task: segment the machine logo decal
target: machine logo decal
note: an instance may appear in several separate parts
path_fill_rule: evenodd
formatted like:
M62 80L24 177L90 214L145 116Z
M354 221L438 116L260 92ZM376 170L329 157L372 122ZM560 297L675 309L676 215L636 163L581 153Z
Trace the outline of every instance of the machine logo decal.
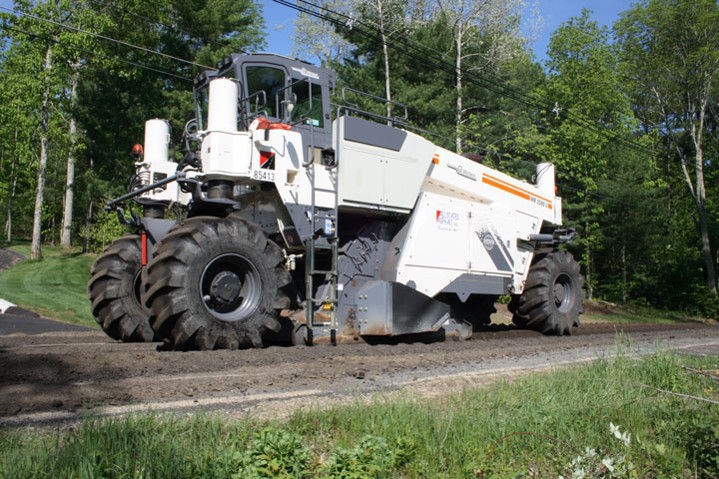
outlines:
M436 210L436 221L439 229L449 231L457 231L459 226L459 214L455 212Z
M318 80L319 80L319 76L317 73L309 71L304 67L301 68L293 67L292 66L292 70L306 77L312 78Z
M552 209L552 202L549 200L534 193L500 179L487 174L484 174L482 178L482 182L532 202L540 206Z
M483 229L475 232L483 246L498 270L505 271L511 271L512 268L500 249L500 248L495 247L498 242L502 246L501 241L497 241L497 240L489 229L483 227Z
M447 166L451 169L455 170L458 175L465 177L474 181L477 181L477 177L476 174L464 168L460 165L454 165L450 164Z
M482 237L482 241L484 248L488 251L494 248L496 243L492 235L490 234L486 234Z

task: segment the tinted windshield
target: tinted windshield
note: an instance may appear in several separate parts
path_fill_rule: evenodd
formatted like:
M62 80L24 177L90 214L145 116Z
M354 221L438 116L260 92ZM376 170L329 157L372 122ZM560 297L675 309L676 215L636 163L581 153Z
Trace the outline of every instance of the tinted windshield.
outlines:
M279 118L278 113L280 103L283 99L277 97L278 92L284 88L285 84L285 77L283 71L277 68L266 66L248 66L246 70L248 93L249 97L263 90L265 94L250 101L250 111L257 114L256 109L265 110L269 117ZM266 104L263 109L261 104L265 99L266 95Z

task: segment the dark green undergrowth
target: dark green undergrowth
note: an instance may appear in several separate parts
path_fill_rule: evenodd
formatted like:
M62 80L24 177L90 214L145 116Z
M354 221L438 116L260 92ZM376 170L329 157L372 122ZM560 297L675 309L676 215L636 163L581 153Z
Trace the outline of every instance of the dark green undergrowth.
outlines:
M582 320L619 323L656 323L661 324L684 323L703 323L712 322L711 318L676 310L667 310L655 308L647 305L635 304L625 304L625 305L610 303L602 301L595 301L591 302L585 302L584 306L585 312L580 318Z
M537 374L448 395L410 398L387 398L330 409L299 412L282 421L245 420L229 421L219 416L192 417L136 415L120 420L87 420L75 430L58 432L6 431L0 434L0 477L94 478L98 477L195 478L322 477L355 478L430 477L568 477L603 478L716 477L719 473L719 405L660 392L654 388L715 400L719 399L716 380L688 369L718 375L719 358L695 358L663 353L635 361L622 356L547 374Z

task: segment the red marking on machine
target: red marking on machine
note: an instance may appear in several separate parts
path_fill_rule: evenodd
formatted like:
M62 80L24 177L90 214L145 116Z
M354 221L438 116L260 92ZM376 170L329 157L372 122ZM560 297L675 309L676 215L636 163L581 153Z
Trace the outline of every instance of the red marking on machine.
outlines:
M260 168L274 168L274 164L275 154L271 152L267 151L260 151Z
M141 263L143 267L147 265L148 261L147 237L147 235L144 231L141 235Z

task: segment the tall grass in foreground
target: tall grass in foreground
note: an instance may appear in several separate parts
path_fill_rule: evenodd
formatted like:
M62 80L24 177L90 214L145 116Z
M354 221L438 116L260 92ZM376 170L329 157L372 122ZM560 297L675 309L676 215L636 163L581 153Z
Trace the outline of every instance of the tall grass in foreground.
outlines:
M718 383L708 375L719 375L719 358L699 358L663 353L635 361L622 356L545 374L535 374L481 388L468 388L460 393L429 398L379 399L371 403L296 413L286 421L224 420L220 417L183 417L139 415L120 420L86 420L77 430L52 433L9 431L0 434L0 477L144 477L161 478L227 477L238 478L267 477L331 477L354 478L395 477L594 477L610 478L653 477L716 477L719 473L719 405L671 395L653 388L715 400L719 399Z

